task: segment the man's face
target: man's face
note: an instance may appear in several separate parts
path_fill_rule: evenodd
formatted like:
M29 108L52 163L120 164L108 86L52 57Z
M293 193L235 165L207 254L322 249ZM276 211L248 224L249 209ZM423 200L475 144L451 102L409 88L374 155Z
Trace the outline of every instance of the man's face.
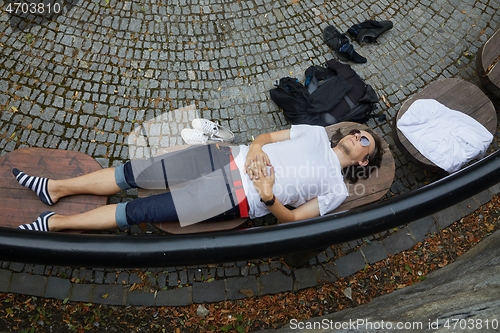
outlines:
M369 160L369 156L374 152L375 148L375 141L372 135L366 131L360 130L352 130L349 134L345 136L339 141L338 146L344 153L347 156L351 158L353 164L357 164L364 165L368 164Z

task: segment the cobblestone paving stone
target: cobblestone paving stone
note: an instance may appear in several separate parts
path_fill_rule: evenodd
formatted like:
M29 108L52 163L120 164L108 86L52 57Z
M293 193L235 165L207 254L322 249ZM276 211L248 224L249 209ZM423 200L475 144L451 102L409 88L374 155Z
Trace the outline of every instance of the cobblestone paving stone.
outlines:
M181 144L180 133L196 116L218 121L236 134L235 143L248 143L252 136L289 127L288 123L268 94L275 81L284 76L293 76L303 80L303 72L309 65L322 63L335 56L322 40L322 30L331 23L343 32L353 24L369 19L393 20L394 28L380 37L378 44L360 46L354 42L355 49L369 60L367 64L350 64L380 94L379 110L388 116L387 122L368 122L391 146L396 162L395 180L387 197L411 191L437 179L436 175L430 174L409 163L394 146L391 130L392 119L405 100L429 83L443 78L456 77L480 85L475 70L475 55L479 48L499 27L499 0L452 0L368 1L345 3L315 0L250 0L234 1L212 0L128 1L106 0L87 1L77 0L64 1L62 14L9 15L6 10L9 2L0 0L0 155L25 147L44 147L79 151L92 156L104 167L115 166L134 156L147 154L136 137L141 124L154 139L153 147ZM59 267L3 262L0 269L0 290L78 301L112 304L177 305L238 298L310 287L321 281L331 281L360 269L363 262L371 263L419 241L427 234L452 222L453 209L411 224L403 234L393 231L329 248L310 261L307 267L293 270L277 258L208 266L155 268L138 270ZM499 190L495 187L474 197L475 204L487 202ZM131 200L137 193L131 190L112 197L111 202ZM154 119L163 120L163 126L155 126ZM246 296L236 291L242 289L248 290ZM346 254L357 260L345 260Z

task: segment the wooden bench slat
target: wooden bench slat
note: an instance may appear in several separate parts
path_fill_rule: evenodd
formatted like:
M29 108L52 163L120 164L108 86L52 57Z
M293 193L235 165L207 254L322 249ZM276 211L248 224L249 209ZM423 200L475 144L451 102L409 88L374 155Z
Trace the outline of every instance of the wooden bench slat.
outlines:
M246 219L234 219L232 220L223 221L215 222L202 222L184 227L181 227L178 222L167 222L155 224L154 226L163 231L173 234L187 234L196 233L211 232L235 229L241 227L246 221Z
M490 66L497 60L500 53L500 30L497 30L485 43L483 46L483 51L478 55L482 57L483 62L486 66L486 70Z
M53 206L48 206L42 203L34 192L20 185L16 180L11 171L15 167L27 173L32 175L57 179L64 179L79 176L102 168L92 157L82 153L70 151L41 148L24 148L8 153L0 158L0 215L0 226L11 227L16 227L21 224L33 222L41 212L51 210L63 215L73 215L94 209L107 203L107 196L79 195L62 198Z
M483 87L495 96L500 99L500 28L484 43L478 51L476 59L476 71Z

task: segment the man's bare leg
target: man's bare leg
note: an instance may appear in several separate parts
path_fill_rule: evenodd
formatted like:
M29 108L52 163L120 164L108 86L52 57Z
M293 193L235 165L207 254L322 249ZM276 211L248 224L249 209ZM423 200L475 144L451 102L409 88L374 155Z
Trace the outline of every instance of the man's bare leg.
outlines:
M116 183L115 176L115 168L108 168L99 170L82 176L66 179L58 180L28 175L15 168L12 171L18 182L22 185L34 191L39 197L41 201L48 205L53 205L62 197L70 195L82 194L109 195L117 193L121 190Z
M50 179L48 183L48 191L51 198L54 203L58 201L60 198L71 195L82 194L105 195L110 195L115 194L121 191L115 180L115 168L106 168L87 174L78 177L60 180Z
M116 220L116 210L118 205L113 204L100 207L90 211L73 215L60 215L50 211L44 212L33 222L19 226L19 229L39 231L57 231L73 229L74 230L105 230L114 229L118 227Z
M118 228L116 221L116 204L112 204L110 205L102 206L90 211L79 214L71 215L63 215L55 214L48 219L48 227L49 231L58 231L71 229L76 230L109 230Z

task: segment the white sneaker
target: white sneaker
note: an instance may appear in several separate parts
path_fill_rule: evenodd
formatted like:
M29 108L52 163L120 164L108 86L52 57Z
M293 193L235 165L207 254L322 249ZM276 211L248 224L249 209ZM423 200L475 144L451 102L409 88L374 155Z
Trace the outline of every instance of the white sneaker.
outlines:
M207 144L208 138L208 136L204 133L198 130L194 129L183 129L181 132L181 136L184 141L188 144Z
M216 137L211 137L208 135L196 129L191 129L187 128L189 129L183 129L181 132L181 136L183 139L187 144L210 144L214 143L223 142L224 141L220 138Z
M196 129L200 131L209 136L210 139L221 141L230 142L234 140L234 134L228 129L214 122L207 120L208 119L197 118L192 121L192 126Z

